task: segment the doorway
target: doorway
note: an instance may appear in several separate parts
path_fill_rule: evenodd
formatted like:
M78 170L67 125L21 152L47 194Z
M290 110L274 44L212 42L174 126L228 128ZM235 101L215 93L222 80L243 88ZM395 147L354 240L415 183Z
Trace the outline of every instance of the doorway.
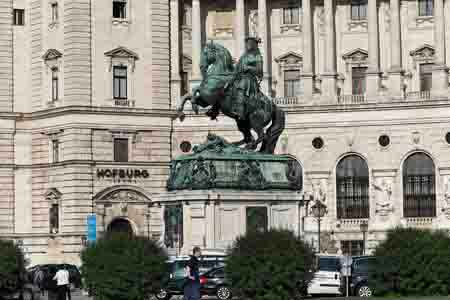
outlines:
M117 233L124 234L130 236L130 237L134 235L134 232L131 224L130 221L124 218L118 218L114 220L108 225L107 229L107 233Z

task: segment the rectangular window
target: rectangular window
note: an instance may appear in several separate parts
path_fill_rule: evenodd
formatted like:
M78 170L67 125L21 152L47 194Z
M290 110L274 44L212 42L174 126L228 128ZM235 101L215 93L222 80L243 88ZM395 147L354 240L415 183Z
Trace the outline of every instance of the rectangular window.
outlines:
M288 7L283 9L283 24L299 24L300 22L300 8L298 7Z
M183 8L182 15L182 25L186 26L189 25L190 25L188 21L188 10L187 8Z
M59 232L59 205L57 204L52 204L49 211L49 221L50 233L55 234Z
M113 17L116 18L125 19L126 17L126 0L114 0L113 3Z
M55 163L59 162L59 140L55 139L56 140L52 140L52 162Z
M421 64L420 67L420 91L430 91L432 87L432 71L434 64Z
M268 218L267 207L247 207L246 210L246 226L247 232L254 231L264 232L268 230Z
M59 94L58 84L59 84L58 74L58 70L56 69L52 69L52 101L54 101L58 100Z
M56 3L52 3L51 6L51 12L52 18L52 22L55 23L58 21L58 4Z
M419 0L419 16L433 16L433 4L434 6L433 0Z
M366 77L367 67L353 67L352 70L352 94L355 95L364 95L366 92Z
M127 99L127 67L125 66L115 66L113 70L113 95L114 99Z
M301 90L300 71L298 70L287 70L289 71L284 71L284 96L287 97L296 97L300 95L301 94Z
M345 241L341 241L341 246L342 254L345 255L352 256L356 256L363 255L363 241L361 240L349 240Z
M367 19L367 0L352 0L351 5L351 19L354 20L363 20Z
M117 162L128 162L128 139L126 138L115 138L114 141L114 161Z
M24 13L24 9L14 9L13 12L13 25L23 26L24 24L24 17L25 19Z
M189 88L188 73L186 72L182 72L181 75L181 81L182 79L181 86L181 90L183 96L189 92Z

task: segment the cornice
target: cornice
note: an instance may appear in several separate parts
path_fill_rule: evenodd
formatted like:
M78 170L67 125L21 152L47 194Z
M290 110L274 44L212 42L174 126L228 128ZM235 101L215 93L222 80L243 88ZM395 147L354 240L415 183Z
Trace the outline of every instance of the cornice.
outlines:
M63 167L76 166L83 166L102 167L106 166L111 167L123 168L140 166L138 167L167 167L170 165L170 161L155 161L147 162L141 161L133 162L121 163L110 161L106 161L78 160L67 160L56 163L48 163L26 164L22 164L18 165L14 164L1 164L0 169L47 169Z

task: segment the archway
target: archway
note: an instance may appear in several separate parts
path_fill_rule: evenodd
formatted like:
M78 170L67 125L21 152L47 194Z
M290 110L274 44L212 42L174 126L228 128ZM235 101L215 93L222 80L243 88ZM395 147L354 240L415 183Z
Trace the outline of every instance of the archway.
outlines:
M133 237L134 233L132 225L130 221L124 218L116 218L108 225L107 230L108 234L115 233L125 234L131 237L132 235Z

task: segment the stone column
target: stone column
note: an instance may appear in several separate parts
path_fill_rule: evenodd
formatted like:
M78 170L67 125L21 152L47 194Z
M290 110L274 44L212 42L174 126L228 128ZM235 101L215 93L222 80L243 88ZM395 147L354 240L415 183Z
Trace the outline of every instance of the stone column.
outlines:
M389 72L389 90L391 95L395 98L400 98L402 95L402 79L403 71L402 67L401 44L400 15L400 0L390 0L391 24L391 64ZM369 48L369 56L371 50Z
M336 59L336 47L335 32L336 34L335 25L335 0L324 0L324 12L326 27L326 32L325 49L326 53L325 72L322 76L322 94L326 97L331 99L327 99L335 102L335 98L337 89L336 82L337 84Z
M263 58L263 79L261 85L262 90L266 95L271 96L271 60L269 56L269 41L268 26L269 24L268 19L267 4L267 0L258 0L258 33L263 43L260 46Z
M192 0L192 64L191 87L199 84L201 80L200 61L201 50L202 46L201 39L202 29L201 15L200 0Z
M181 89L180 66L180 29L180 17L179 13L180 9L179 4L179 0L170 0L171 22L171 47L172 51L171 56L171 103L172 107L176 107L180 98L181 94Z
M377 0L368 0L368 46L368 57L369 65L367 73L367 90L366 92L369 97L375 97L378 95L380 84L379 56L379 44L378 15Z
M246 0L236 0L236 23L235 21L236 36L235 41L236 45L235 47L236 51L235 56L237 60L245 51L245 46L246 28L247 28L246 24L245 1Z
M303 51L303 68L301 74L303 82L303 90L305 99L311 98L314 91L314 74L313 70L314 65L313 54L314 44L313 38L312 15L312 5L311 0L300 0L302 3L302 8L303 12L302 19Z
M435 62L435 66L433 70L432 81L433 79L432 94L435 96L446 96L448 89L448 68L445 61L445 32L444 9L444 0L434 0L434 30L435 52L436 61Z

